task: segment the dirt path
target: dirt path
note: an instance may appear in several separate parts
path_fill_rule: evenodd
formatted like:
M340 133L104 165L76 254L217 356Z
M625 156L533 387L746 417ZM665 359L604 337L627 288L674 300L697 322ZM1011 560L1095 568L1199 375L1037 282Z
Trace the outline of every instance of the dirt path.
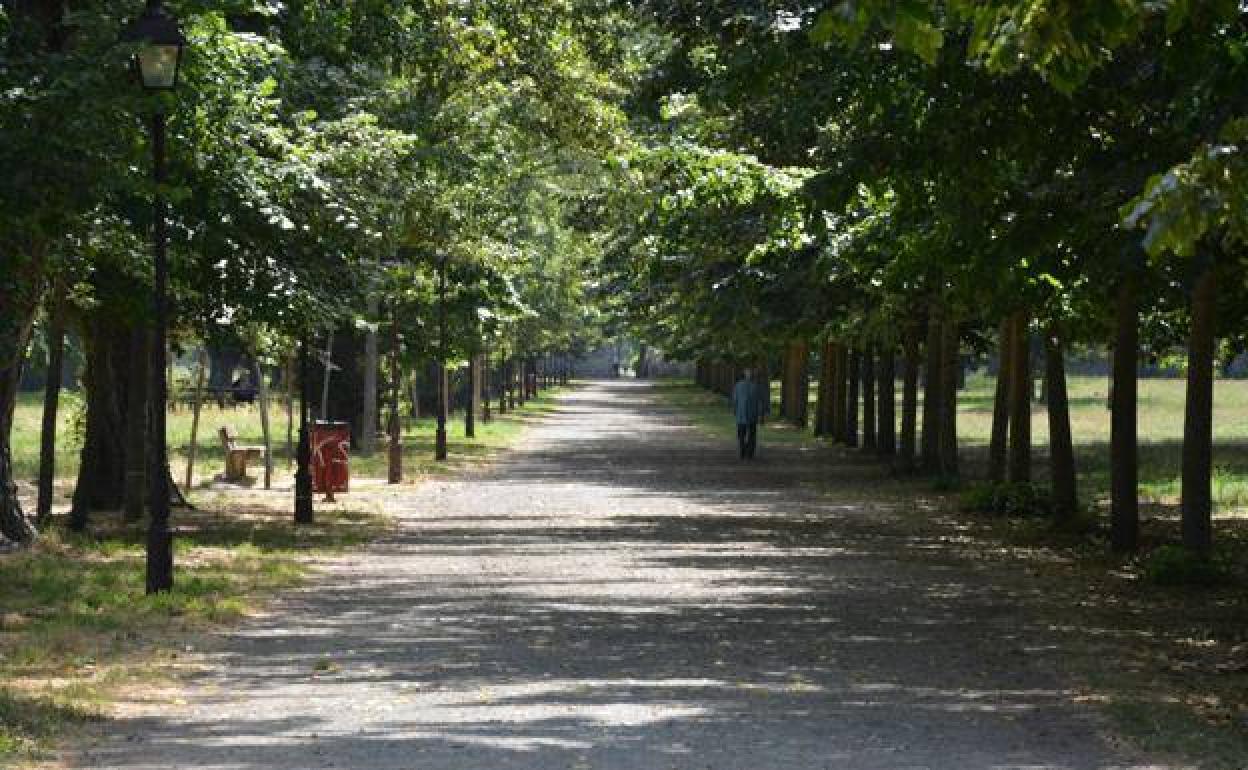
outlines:
M228 636L213 670L191 683L184 706L154 705L81 758L81 766L115 768L483 768L742 768L1073 768L1156 767L1105 742L1095 716L1074 703L1060 676L1060 654L1007 591L905 532L887 504L864 505L860 494L817 494L813 482L836 473L854 474L861 489L863 468L831 469L801 450L763 448L760 462L742 466L728 437L714 444L660 404L646 385L614 381L582 387L505 462L474 478L423 485L405 498L398 535L331 568L321 584L282 600L272 615Z

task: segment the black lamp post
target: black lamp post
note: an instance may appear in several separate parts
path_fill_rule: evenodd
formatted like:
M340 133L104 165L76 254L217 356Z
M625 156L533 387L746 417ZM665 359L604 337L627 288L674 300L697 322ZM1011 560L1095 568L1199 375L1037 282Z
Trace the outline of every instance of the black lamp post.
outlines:
M308 382L309 378L308 351L309 343L306 335L300 340L299 359L300 398L299 415L299 438L296 454L295 493L295 523L300 524L312 524L314 519L312 482L310 466L311 452L308 419Z
M146 558L146 590L149 594L171 590L173 583L173 558L172 535L169 525L171 489L167 460L166 422L167 392L166 366L168 316L167 209L162 190L165 180L165 115L162 107L157 106L152 115L153 179L155 183L153 228L155 331L150 360L151 396L149 404L150 460L148 475L150 518ZM138 44L134 65L142 87L149 92L168 92L176 89L182 55L186 42L175 19L165 11L159 0L149 0L142 15L128 26L123 35L123 42Z
M444 462L447 458L447 434L446 430L448 399L447 349L446 310L447 275L447 256L444 251L439 257L438 266L438 308L439 348L437 426L435 440L435 460Z

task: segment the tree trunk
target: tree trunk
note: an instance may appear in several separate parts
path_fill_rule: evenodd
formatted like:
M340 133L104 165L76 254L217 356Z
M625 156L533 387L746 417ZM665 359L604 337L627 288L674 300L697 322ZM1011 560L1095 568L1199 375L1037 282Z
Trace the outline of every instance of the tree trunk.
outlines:
M846 443L850 446L855 447L859 446L859 391L861 378L862 360L862 352L856 348L850 353L848 389L846 404Z
M1064 363L1064 348L1056 328L1050 328L1045 336L1045 375L1049 422L1051 482L1056 516L1059 520L1070 520L1077 511L1076 469L1070 421L1067 386Z
M959 475L957 430L957 406L958 374L960 367L960 341L958 324L952 313L947 311L944 316L941 326L941 355L940 386L941 392L939 425L940 437L938 442L939 464L939 472L942 477L952 479Z
M466 405L464 418L465 424L465 438L475 438L475 424L481 401L481 360L479 355L474 355L470 358L469 369L469 383L468 404Z
M898 465L899 472L909 473L915 470L918 414L918 376L920 364L920 345L918 327L912 325L906 332L904 343L904 364L901 426Z
M127 389L124 370L129 354L129 336L116 334L116 322L95 312L83 324L83 342L86 349L86 367L83 380L86 409L85 439L81 452L79 472L71 506L69 524L71 531L86 532L91 510L120 510L125 498L126 463L125 458L126 415L122 407Z
M808 416L809 388L808 366L809 362L809 345L805 342L795 342L789 347L791 388L789 417L793 424L801 428L806 427Z
M1010 359L1011 364L1010 387L1009 443L1008 471L1010 480L1014 482L1026 482L1031 480L1031 401L1032 396L1030 343L1028 333L1029 317L1026 311L1020 310L1014 313L1011 323L1012 329Z
M884 348L880 357L877 379L878 387L878 451L881 456L893 457L896 453L895 382L896 375L894 346L888 343Z
M820 360L820 370L814 426L814 436L825 436L829 431L829 416L832 385L832 363L833 351L831 342L825 342L822 348Z
M0 326L3 330L0 340L0 535L15 542L29 545L37 538L37 530L24 514L18 498L11 457L11 437L19 384L42 288L38 271L39 265L35 264L31 269L31 275L0 275L0 286L10 291L0 304Z
M1138 499L1138 442L1137 438L1138 384L1138 316L1134 276L1127 275L1119 288L1116 313L1116 337L1113 354L1113 378L1111 392L1111 542L1114 551L1131 552L1138 548L1139 526Z
M942 334L942 317L937 300L933 299L930 306L925 357L925 367L923 381L923 407L920 464L923 471L927 473L939 473L940 458L939 454L940 446L939 442L941 407Z
M1198 279L1192 295L1182 469L1182 531L1184 545L1198 554L1208 555L1212 546L1212 510L1211 487L1212 456L1213 360L1215 341L1216 281L1214 268L1208 266Z
M843 444L847 442L848 432L848 382L850 366L849 362L850 358L848 347L839 341L836 345L836 365L834 381L832 435L834 440Z
M1005 478L1009 417L1009 388L1011 367L1010 356L1012 349L1012 317L1007 317L1001 321L999 329L998 360L998 372L995 386L993 416L989 449L988 480L994 482L1002 482Z
M146 465L147 461L148 368L151 356L149 330L141 326L133 326L129 333L129 370L126 387L125 426L125 484L123 506L125 520L133 522L143 519L148 494Z
M864 348L862 365L863 415L862 448L866 451L874 452L877 448L876 391L876 385L875 381L876 367L874 347L869 345Z
M48 361L41 429L40 456L35 527L44 530L50 521L55 475L59 396L62 384L64 353L65 319L64 298L60 289L53 299L49 311L49 327L47 331Z
M193 404L192 421L185 479L185 488L188 494L193 487L194 469L196 459L199 423L201 415L206 366L206 353L202 350L199 355L199 360Z
M268 396L269 392L265 375L257 356L252 356L252 373L257 389L262 428L264 451L264 489L271 489L273 467L272 456L272 436L270 420Z
M377 429L379 422L378 395L378 380L380 361L377 329L371 324L364 333L364 347L359 425L358 449L362 456L371 456L376 450ZM378 317L379 302L375 296L368 299L368 309L370 322Z

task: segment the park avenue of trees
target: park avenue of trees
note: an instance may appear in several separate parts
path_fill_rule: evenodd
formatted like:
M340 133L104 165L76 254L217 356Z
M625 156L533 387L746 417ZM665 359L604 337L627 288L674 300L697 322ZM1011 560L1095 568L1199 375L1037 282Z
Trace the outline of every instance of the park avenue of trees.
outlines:
M622 331L697 366L702 384L725 388L741 365L760 364L782 375L785 416L806 423L810 373L817 373L816 432L879 454L901 471L960 477L957 400L964 357L991 354L1000 360L987 479L1007 485L1031 482L1032 369L1043 359L1053 516L1082 522L1063 353L1090 346L1112 350L1112 493L1103 511L1115 550L1138 547L1137 374L1141 362L1174 361L1188 377L1182 463L1182 547L1197 561L1212 554L1212 395L1215 368L1243 350L1246 302L1248 13L1237 0L1134 2L1127 0L838 0L820 3L531 1L172 4L188 40L176 92L146 95L126 72L133 47L118 43L135 3L9 0L0 22L0 534L27 544L48 524L52 447L45 448L38 510L22 510L14 484L10 447L21 372L30 365L58 371L67 338L85 360L82 454L68 527L89 530L94 512L126 509L141 517L149 414L153 196L168 200L172 353L230 350L294 377L301 340L349 363L325 394L370 450L388 399L437 398L408 386L440 362L508 383L566 371L569 358ZM168 114L168 180L151 181L148 116L158 108ZM46 414L55 426L59 378L49 377Z

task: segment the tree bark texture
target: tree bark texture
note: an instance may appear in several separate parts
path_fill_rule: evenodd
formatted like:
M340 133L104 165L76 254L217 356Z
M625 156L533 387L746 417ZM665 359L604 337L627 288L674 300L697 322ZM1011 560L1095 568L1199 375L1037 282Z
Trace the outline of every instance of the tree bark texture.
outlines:
M1182 533L1184 545L1198 554L1207 555L1212 548L1212 506L1211 489L1212 477L1213 361L1215 341L1216 277L1212 267L1207 267L1196 282L1191 301L1191 324L1189 338L1187 388L1182 467Z
M939 473L939 442L941 409L942 327L942 316L938 301L934 299L930 306L924 356L922 431L920 451L920 467L926 473Z
M135 325L129 331L129 356L125 395L125 482L123 508L125 520L133 522L141 520L144 515L148 490L146 464L147 460L148 412L148 369L150 358L150 331L142 325Z
M40 455L35 526L39 529L45 529L50 519L55 476L59 396L61 391L64 360L65 315L64 298L59 289L49 308L49 324L47 332L48 358L41 429Z
M945 312L941 326L941 349L939 431L941 435L938 442L939 472L945 478L956 478L959 473L957 429L957 398L960 364L960 340L958 323L951 313Z
M829 392L831 388L831 358L830 353L831 347L830 343L825 342L821 349L820 360L820 367L814 425L814 436L824 436L828 431Z
M26 517L21 507L13 474L10 442L20 379L43 286L40 278L41 260L33 260L25 269L9 272L7 267L0 277L0 288L5 296L0 305L0 371L0 535L14 542L29 544L37 538L37 530Z
M918 376L920 364L920 351L919 332L917 326L911 326L906 333L904 341L904 364L901 425L898 461L898 470L904 473L912 472L915 468L918 413Z
M1012 349L1012 317L1008 316L1000 322L998 340L998 369L995 387L993 416L989 449L988 480L994 482L1002 482L1005 478L1010 409L1009 388L1011 367L1010 356Z
M848 347L839 341L836 345L836 355L834 379L832 433L833 439L840 443L846 443L848 434L847 430L848 418L848 394L849 362L850 358Z
M82 339L86 352L86 366L82 383L86 404L85 437L80 456L81 460L70 512L70 529L79 532L86 531L92 510L119 510L125 501L127 416L125 409L129 369L129 335L116 333L116 322L95 312L84 318Z
M877 377L878 395L878 436L877 440L879 454L886 457L895 456L897 449L895 398L896 360L893 345L887 344L881 352Z
M1113 377L1111 393L1111 544L1115 551L1126 552L1137 550L1139 535L1138 489L1138 438L1137 434L1139 337L1135 277L1128 275L1119 287L1116 311L1116 335L1113 353Z
M378 405L378 377L380 369L379 341L376 328L371 326L363 332L363 352L360 376L361 382L359 412L359 434L357 444L361 456L371 456L377 449L377 436L380 417ZM379 310L379 304L376 297L370 297L368 303L369 318L376 318ZM353 434L356 427L353 423Z
M876 366L874 347L868 344L864 349L861 372L863 396L863 413L862 448L866 451L874 452L877 447L876 390L875 376Z
M1009 436L1008 474L1011 482L1026 482L1031 480L1031 349L1028 332L1030 319L1025 310L1015 311L1011 321L1011 353Z
M1076 468L1071 430L1067 386L1064 363L1064 346L1057 330L1051 327L1045 337L1045 375L1049 425L1051 482L1056 516L1059 520L1069 520L1077 512Z
M862 352L855 347L850 354L848 382L846 405L846 442L848 446L857 447L859 443L860 391L862 363Z

